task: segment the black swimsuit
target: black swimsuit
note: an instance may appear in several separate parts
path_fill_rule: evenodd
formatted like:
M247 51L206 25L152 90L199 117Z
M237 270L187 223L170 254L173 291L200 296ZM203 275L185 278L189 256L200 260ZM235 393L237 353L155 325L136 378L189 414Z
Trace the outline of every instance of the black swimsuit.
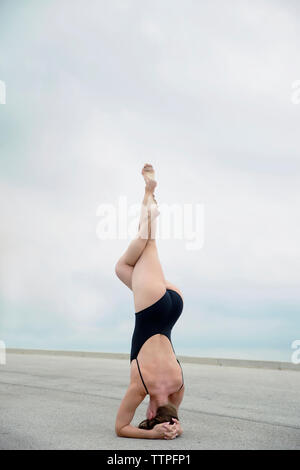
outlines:
M167 288L165 294L160 299L150 306L140 311L135 313L135 326L132 338L130 360L136 359L139 372L147 394L149 393L142 376L137 357L140 350L144 343L152 336L158 334L162 334L168 337L175 355L174 348L171 339L171 330L182 313L183 307L183 301L180 295L175 291ZM179 390L181 389L184 384L183 374L181 365L178 359L176 358L181 368L182 376L182 384Z

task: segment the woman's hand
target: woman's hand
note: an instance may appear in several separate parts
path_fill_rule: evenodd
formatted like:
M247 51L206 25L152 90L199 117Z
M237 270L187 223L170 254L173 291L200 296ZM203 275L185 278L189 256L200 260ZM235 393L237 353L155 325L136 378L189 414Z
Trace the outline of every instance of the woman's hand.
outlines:
M175 424L172 426L175 426L177 431L177 435L179 436L181 435L183 431L181 426L179 420L175 419L177 418L172 418L172 420L173 420Z
M173 439L177 437L178 433L177 425L176 423L172 425L167 422L166 422L155 425L152 430L152 434L154 439Z

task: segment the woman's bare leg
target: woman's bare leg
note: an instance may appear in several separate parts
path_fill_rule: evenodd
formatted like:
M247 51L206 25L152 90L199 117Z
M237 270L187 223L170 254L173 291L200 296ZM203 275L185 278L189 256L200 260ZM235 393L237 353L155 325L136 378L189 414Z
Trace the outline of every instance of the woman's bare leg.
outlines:
M152 165L145 164L142 173L146 182L144 198L142 204L137 236L131 241L127 249L118 261L115 267L115 271L120 280L124 283L132 290L132 278L133 268L144 250L149 239L156 230L156 218L159 213L157 209L157 205L153 195L156 184L155 180L148 175L155 171L153 171Z
M149 237L145 246L133 268L131 275L131 285L134 296L135 312L137 312L151 305L159 299L166 291L166 283L160 262L155 238L157 225L157 218L151 218L151 224L149 233ZM149 168L150 172L149 178L155 181L153 168ZM156 202L154 196L152 201Z
M161 264L159 259L157 247L155 239L149 239L146 246L134 267L132 273L132 289L134 296L135 313L151 305L161 298L166 291L166 283Z

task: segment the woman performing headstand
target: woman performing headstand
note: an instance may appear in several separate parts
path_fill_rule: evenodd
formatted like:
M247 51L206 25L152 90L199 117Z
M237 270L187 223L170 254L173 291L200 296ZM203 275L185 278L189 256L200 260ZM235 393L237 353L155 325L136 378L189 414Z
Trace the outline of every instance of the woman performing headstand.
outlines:
M138 233L115 266L116 275L133 292L135 312L135 326L132 338L130 360L131 369L130 376L130 383L118 411L115 424L115 431L118 436L124 437L158 439L173 439L182 433L182 429L178 419L178 409L184 394L184 381L181 365L176 356L171 339L171 330L181 314L183 309L183 301L182 294L178 288L165 279L158 255L155 237L157 218L159 213L154 195L154 190L157 184L152 165L146 163L141 171L145 181L145 191L139 223ZM145 420L136 427L131 425L136 409L148 393L150 398Z

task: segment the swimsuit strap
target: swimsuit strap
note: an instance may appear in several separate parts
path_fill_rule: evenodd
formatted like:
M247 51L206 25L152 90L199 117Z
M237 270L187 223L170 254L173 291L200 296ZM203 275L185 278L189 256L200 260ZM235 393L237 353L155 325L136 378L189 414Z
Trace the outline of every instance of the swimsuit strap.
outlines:
M140 369L137 357L136 360L138 368L140 375L142 381L144 386L147 393L148 394L149 394L148 390L143 379Z
M136 360L140 376L144 386L147 394L149 394L148 390L142 376L140 368L137 357ZM178 391L180 391L184 384L184 380L182 368L180 363L178 359L177 360L178 364L179 363L181 369L182 375L182 384Z
M177 361L179 364L181 368L182 376L182 384L178 391L180 391L184 384L183 370L182 369L181 365L178 359L177 360Z

